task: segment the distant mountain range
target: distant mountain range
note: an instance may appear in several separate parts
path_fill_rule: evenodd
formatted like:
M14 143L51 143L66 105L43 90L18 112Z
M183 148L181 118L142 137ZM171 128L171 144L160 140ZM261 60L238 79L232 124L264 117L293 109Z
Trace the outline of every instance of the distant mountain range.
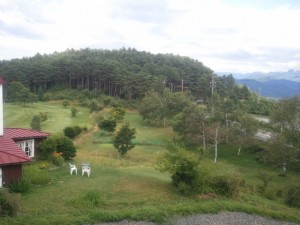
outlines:
M233 73L232 74L235 79L237 84L245 84L250 90L259 94L262 96L274 98L287 98L295 96L300 94L300 71L290 70L286 72L276 72L264 73L258 72L241 74ZM231 73L218 73L219 75L229 74Z
M287 80L277 80L273 79L265 81L259 81L252 79L236 79L236 83L241 84L245 84L250 90L259 94L262 96L274 98L289 98L300 94L300 82L298 82Z
M241 74L237 73L231 74L237 79L251 79L259 81L279 80L288 80L298 82L300 82L300 71L290 70L286 72L273 72L265 73L259 72L247 73Z

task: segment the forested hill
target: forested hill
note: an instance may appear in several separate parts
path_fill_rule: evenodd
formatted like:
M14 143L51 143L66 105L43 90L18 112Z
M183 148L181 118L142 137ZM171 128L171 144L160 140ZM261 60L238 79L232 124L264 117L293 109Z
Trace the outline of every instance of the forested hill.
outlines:
M212 77L215 77L215 81L220 93L225 90L232 87L234 80L232 76L217 77L210 68L206 67L200 62L194 59L187 57L176 56L171 54L153 54L143 51L138 51L134 49L107 50L91 49L87 49L77 50L67 50L63 52L43 55L37 54L33 57L18 59L0 61L0 73L5 79L8 84L12 81L20 81L34 92L41 91L46 91L52 87L61 86L72 88L83 88L102 92L108 95L129 99L134 98L141 98L147 90L153 89L158 91L165 87L169 87L173 91L179 91L189 89L194 96L198 98L204 99L210 96L211 92L211 85Z

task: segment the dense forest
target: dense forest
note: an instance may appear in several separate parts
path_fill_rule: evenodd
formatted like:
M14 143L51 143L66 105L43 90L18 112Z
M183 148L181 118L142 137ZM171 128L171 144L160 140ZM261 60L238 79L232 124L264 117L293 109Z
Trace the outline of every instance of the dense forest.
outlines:
M37 54L33 57L18 59L0 61L0 73L5 79L8 84L13 81L18 81L22 83L34 92L44 92L54 87L60 86L79 89L81 88L100 92L107 95L127 99L141 99L147 91L152 90L161 92L166 86L172 91L184 91L189 90L194 97L199 100L206 100L211 97L213 88L220 96L240 99L247 98L249 92L246 87L240 88L235 85L234 78L230 75L218 76L214 74L213 70L203 65L200 61L187 57L177 56L170 54L153 54L143 51L138 51L134 49L107 50L87 49L77 50L67 50L63 52L43 55Z

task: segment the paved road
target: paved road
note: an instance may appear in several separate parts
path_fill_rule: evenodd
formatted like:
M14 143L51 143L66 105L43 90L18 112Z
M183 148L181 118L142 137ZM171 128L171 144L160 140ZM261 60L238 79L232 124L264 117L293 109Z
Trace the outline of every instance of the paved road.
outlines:
M217 214L199 214L191 216L174 218L171 219L165 224L170 225L300 225L296 223L281 221L276 220L255 215L245 214L247 213L233 212L224 212ZM151 222L133 221L120 221L122 222L102 223L97 225L157 225Z

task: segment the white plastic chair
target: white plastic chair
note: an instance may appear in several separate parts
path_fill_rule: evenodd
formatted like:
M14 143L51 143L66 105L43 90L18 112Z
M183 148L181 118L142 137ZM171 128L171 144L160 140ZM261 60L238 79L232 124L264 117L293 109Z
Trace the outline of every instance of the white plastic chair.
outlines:
M89 164L82 164L82 176L85 174L87 174L88 178L89 177L91 172L91 168Z
M70 164L69 162L70 168L70 173L72 176L73 172L75 172L77 176L77 169L76 165Z

